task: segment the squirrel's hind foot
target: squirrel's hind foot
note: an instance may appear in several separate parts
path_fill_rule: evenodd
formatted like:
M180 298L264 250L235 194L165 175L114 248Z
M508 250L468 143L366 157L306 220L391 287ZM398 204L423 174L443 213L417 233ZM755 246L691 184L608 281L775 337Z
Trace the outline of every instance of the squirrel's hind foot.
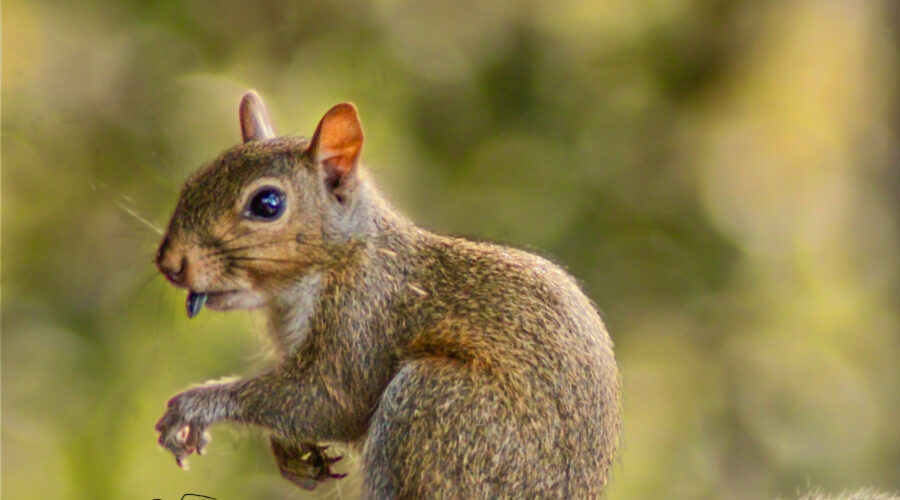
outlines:
M274 438L271 439L272 450L281 474L286 479L307 490L313 490L320 484L330 480L343 478L347 474L337 473L331 470L331 465L341 460L342 456L329 456L324 452L329 446L320 446L313 443L303 443L296 445Z

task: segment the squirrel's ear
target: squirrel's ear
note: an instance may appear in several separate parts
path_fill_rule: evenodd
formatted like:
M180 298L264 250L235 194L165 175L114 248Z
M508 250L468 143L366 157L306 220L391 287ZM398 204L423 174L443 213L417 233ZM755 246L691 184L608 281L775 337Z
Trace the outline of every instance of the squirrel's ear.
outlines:
M326 172L327 186L332 192L343 186L349 177L355 170L363 143L363 133L356 109L351 103L342 103L336 105L329 110L320 121L310 142L309 150L316 162L321 163Z
M240 104L240 120L243 142L268 139L275 136L272 126L269 119L267 110L261 97L254 91L250 89L243 97Z

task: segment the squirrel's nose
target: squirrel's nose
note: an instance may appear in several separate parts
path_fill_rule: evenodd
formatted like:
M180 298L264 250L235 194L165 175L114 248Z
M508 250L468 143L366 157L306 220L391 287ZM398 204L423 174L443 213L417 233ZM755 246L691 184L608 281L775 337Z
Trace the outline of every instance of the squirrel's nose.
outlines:
M187 262L187 258L179 253L172 251L169 239L167 237L161 245L156 255L156 262L159 269L174 285L183 285L186 276Z

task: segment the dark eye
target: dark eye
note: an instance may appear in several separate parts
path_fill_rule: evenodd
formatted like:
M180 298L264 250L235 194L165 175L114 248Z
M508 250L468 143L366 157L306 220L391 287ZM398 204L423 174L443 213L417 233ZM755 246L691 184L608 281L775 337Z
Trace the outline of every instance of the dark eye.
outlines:
M273 187L265 187L258 190L250 199L244 213L245 217L261 220L270 221L277 219L283 213L285 202L285 197L282 191Z

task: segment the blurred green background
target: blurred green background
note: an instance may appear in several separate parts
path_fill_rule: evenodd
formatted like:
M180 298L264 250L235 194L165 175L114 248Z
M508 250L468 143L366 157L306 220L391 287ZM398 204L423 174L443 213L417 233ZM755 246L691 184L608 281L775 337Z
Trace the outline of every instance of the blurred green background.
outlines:
M153 426L169 396L195 382L259 370L267 364L263 317L245 312L184 317L184 294L165 284L150 261L185 176L240 139L236 106L245 88L255 88L265 97L279 133L308 135L328 106L345 99L357 103L368 138L362 156L394 203L427 228L527 247L566 265L600 306L615 341L624 382L625 439L606 496L613 499L790 498L811 485L835 491L866 486L900 491L900 218L898 33L900 6L890 0L612 0L255 2L184 2L5 0L2 7L2 490L3 498L177 498L189 491L219 498L350 498L359 486L359 475L322 487L312 497L281 480L259 431L215 426L209 456L192 459L186 474L156 444Z

